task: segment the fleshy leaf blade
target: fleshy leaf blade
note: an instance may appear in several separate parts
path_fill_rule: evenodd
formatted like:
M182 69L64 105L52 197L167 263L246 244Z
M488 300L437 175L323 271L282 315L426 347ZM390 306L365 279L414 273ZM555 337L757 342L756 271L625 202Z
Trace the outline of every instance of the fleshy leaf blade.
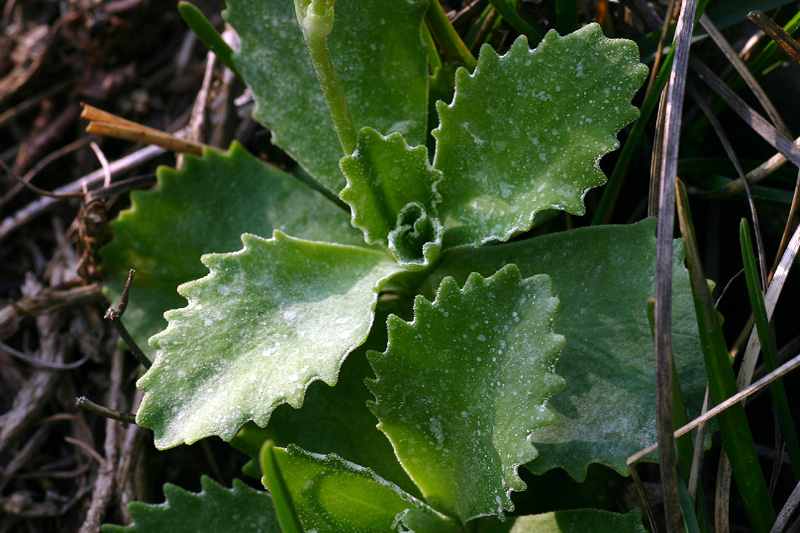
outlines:
M341 368L336 386L330 387L320 382L313 382L306 392L303 406L298 410L282 404L274 411L266 428L259 428L249 423L239 431L231 444L253 457L257 456L261 443L271 438L280 448L293 444L309 452L326 455L333 453L345 460L369 468L382 478L397 485L412 496L420 497L419 491L398 462L390 443L384 434L377 429L377 420L367 406L367 402L373 398L364 381L375 376L366 358L366 348L383 350L386 346L385 331L386 314L379 310L369 338L364 344L348 356Z
M380 478L371 470L343 460L335 455L321 455L309 453L295 446L291 446L287 449L275 448L274 453L287 482L288 488L303 528L307 531L404 531L409 529L397 528L401 523L412 530L434 533L454 533L457 529L452 519L440 514L422 502L404 492L398 487Z
M364 128L359 132L356 152L341 159L340 166L347 179L347 187L340 193L340 198L351 206L352 224L363 231L367 242L386 246L400 264L412 269L420 269L431 265L438 255L442 245L443 227L439 221L436 207L441 198L436 189L436 184L441 178L441 173L432 168L428 159L427 149L423 146L409 147L400 133L384 136L370 128Z
M247 420L265 426L274 407L284 402L299 408L309 383L318 379L335 385L340 367L347 354L365 341L371 326L379 288L399 267L385 254L367 249L293 239L278 231L268 240L246 234L241 237L245 247L237 253L203 255L203 261L211 272L207 277L182 285L179 290L189 301L188 307L167 312L168 328L151 339L151 345L159 350L154 364L137 384L146 393L137 415L137 424L154 429L156 446L166 448L216 434L228 441Z
M530 229L535 213L547 208L556 208L576 214L584 214L583 197L587 190L603 184L606 180L598 164L601 157L618 146L616 133L639 115L629 101L643 81L647 70L638 60L638 51L634 43L621 39L606 39L597 23L589 25L563 38L550 31L536 49L529 50L525 37L518 38L507 53L500 58L489 46L482 47L476 70L470 75L464 68L457 71L455 96L451 104L437 103L441 124L433 133L437 140L434 166L445 175L438 187L443 199L439 209L448 231L444 246L463 244L477 245L494 240L505 241L515 234Z
M431 505L465 522L477 516L500 514L513 507L509 493L525 489L516 468L536 457L537 451L527 439L534 429L550 424L554 416L545 409L546 400L563 387L563 380L551 371L565 339L552 330L558 300L550 295L550 279L543 275L522 280L518 269L511 264L488 278L471 274L461 290L452 278L444 278L433 303L419 296L414 303L414 322L408 323L392 315L388 321L389 343L385 353L370 352L369 359L378 378L368 384L377 400L371 407L380 422L379 428L389 437L403 466Z
M299 238L353 245L363 245L363 236L350 226L347 213L325 197L284 172L253 157L235 141L226 154L208 149L202 158L186 155L183 170L162 167L157 171L159 186L153 190L132 192L132 207L111 224L116 237L112 243L102 249L103 268L109 279L107 293L109 301L116 302L122 291L130 268L136 269L137 274L131 290L128 308L122 320L139 346L152 360L155 351L147 344L148 338L167 327L162 313L185 305L185 301L176 290L180 284L203 277L208 271L200 261L201 254L231 252L241 248L241 235L246 232L267 236L277 229Z
M292 1L229 0L225 16L241 37L242 49L233 59L253 92L258 106L253 116L272 130L273 143L287 151L324 186L337 195L345 187L345 180L337 164L343 153L311 62ZM400 131L412 145L424 144L427 117L427 51L421 37L422 21L428 2L403 0L337 0L335 7L335 23L327 41L336 71L345 94L356 130L369 125L384 134Z
M579 229L481 249L461 248L444 251L434 272L421 289L423 294L432 294L442 277L451 276L460 282L473 272L488 274L509 263L519 264L523 277L546 273L553 279L553 292L560 300L555 329L567 339L555 371L566 380L566 388L551 399L547 406L557 414L554 423L535 431L532 441L540 453L536 459L525 466L536 475L559 466L580 482L585 479L588 466L593 463L606 465L627 476L626 458L657 441L655 423L653 341L646 310L646 300L653 295L655 270L655 218L629 226L600 226ZM673 350L684 398L691 415L699 413L704 396L706 379L702 361L688 275L682 264L682 256L676 255L673 274Z
M233 489L225 489L204 475L201 479L202 492L196 494L188 492L174 485L168 484L164 485L165 503L156 505L134 502L128 506L134 522L129 526L104 525L102 529L103 533L195 533L199 531L212 531L216 533L280 533L280 528L275 515L271 498L267 493L252 489L237 479L233 479Z
M647 533L641 522L641 511L637 509L624 515L604 510L594 509L570 509L534 515L515 517L503 522L491 519L485 519L474 529L475 533L631 533Z

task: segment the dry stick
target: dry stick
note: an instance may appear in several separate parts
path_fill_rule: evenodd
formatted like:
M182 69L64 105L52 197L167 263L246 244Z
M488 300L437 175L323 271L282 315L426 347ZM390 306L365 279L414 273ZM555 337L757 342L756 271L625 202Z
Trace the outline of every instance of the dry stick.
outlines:
M74 83L74 80L65 80L40 93L29 98L0 114L0 128L8 122L16 118L16 117L34 107L44 100L56 95L65 90Z
M70 363L63 364L59 363L54 363L40 360L14 348L0 341L0 353L5 353L21 360L36 368L54 370L68 370L77 368L81 366L89 359L89 355L85 355L84 357L77 361Z
M79 533L93 533L99 530L105 511L114 493L115 483L115 473L118 466L119 456L118 433L120 429L118 424L109 418L106 422L106 436L104 446L105 459L101 464L98 474L93 485L92 500L84 522ZM113 352L108 402L110 407L115 410L119 405L123 366L123 355L122 350L118 348Z
M780 512L770 532L771 533L781 533L786 527L789 520L800 504L800 483L799 483L792 492Z
M198 156L202 155L203 149L208 145L182 139L174 135L127 120L89 105L82 104L83 108L80 117L90 122L86 129L87 133L95 133L101 135L114 137L126 140L160 146L174 152L188 153Z
M80 138L52 152L43 158L32 167L22 178L23 181L30 183L42 169L54 161L72 152L81 148L98 137L91 135L89 136ZM25 188L23 184L17 183L6 192L0 199L0 207L6 204Z
M0 166L6 173L10 177L17 181L18 184L28 188L40 195L53 198L62 199L74 197L82 197L83 193L75 193L59 194L44 190L33 184L28 182L14 171L0 158Z
M46 212L54 207L58 199L47 197L43 197L29 204L5 219L0 224L0 241L36 217ZM110 164L109 169L113 177L142 164L166 152L164 148L157 146L148 146L144 148ZM90 188L102 182L105 177L105 172L102 168L58 189L52 192L60 195L80 192L86 188Z
M791 137L790 131L753 75L744 63L707 16L702 15L700 21L707 32L742 77L761 104L778 130L787 137ZM760 231L756 226L754 229L759 250L759 258L762 264L762 285L766 286L767 282L772 276L780 258L788 242L792 224L800 204L800 173L797 180L790 210L772 271L766 272L764 251L760 239ZM800 49L795 41L785 30L759 11L752 11L747 17L790 54L793 50L796 56L800 56ZM742 179L742 186L747 191L747 179ZM752 199L748 190L748 198L752 204Z
M12 409L0 415L0 454L8 449L12 443L18 439L27 428L37 423L41 413L47 403L54 393L56 384L60 378L54 373L50 371L36 370L31 374L17 394ZM37 317L35 322L39 334L40 344L38 351L41 360L61 364L64 358L63 339L57 334L57 330L60 313L48 313ZM32 298L47 290L38 281L32 280L23 286L23 295L28 298Z
M104 172L104 181L103 186L107 188L110 184L112 178L108 161L103 152L95 142L91 142L90 146L99 161Z
M729 533L730 529L730 490L732 478L732 469L726 452L723 447L720 455L717 472L717 480L715 494L714 523L716 533Z
M749 187L745 178L744 173L737 156L722 126L703 97L695 90L690 85L689 89L690 93L699 107L706 116L722 145L726 154L733 165L742 183L747 197L753 223L759 260L762 287L766 287L767 283L767 275L766 256L761 235L760 225L755 204Z
M140 437L144 430L140 426L133 424L127 428L121 447L120 454L120 460L115 482L119 488L119 510L123 523L131 523L132 521L128 508L128 503L139 500L139 499L131 488L131 478L130 476L132 467L139 458L142 446ZM143 393L140 389L136 389L131 407L134 411L138 409Z
M747 398L767 386L773 381L782 377L800 367L800 354L797 354L791 359L779 367L745 389L732 396L721 403L677 430L674 433L674 438L680 438L717 415L731 406ZM653 444L628 458L627 462L630 468L643 458L659 449L659 444Z
M496 9L492 8L480 28L470 48L470 52L474 55L478 54L482 45L484 40L491 30L500 15Z
M17 451L11 459L5 464L0 472L0 493L13 478L15 474L30 462L39 457L37 455L39 451L45 444L50 434L50 429L49 425L42 425L30 436L26 437L25 442L21 450Z
M693 449L692 460L692 465L688 485L688 491L690 499L694 503L696 500L697 487L698 488L703 465L705 457L705 452L704 448L706 432L706 424L704 423L698 427ZM704 401L701 410L701 414L705 414L708 410L710 405L710 389L707 384L705 392Z
M110 307L105 314L104 318L112 321L115 328L120 336L141 365L148 369L151 365L151 363L138 346L129 333L121 320L121 318L127 307L130 289L135 273L135 269L130 269L128 278L124 287L117 309Z
M717 46L740 75L769 116L776 128L787 137L791 136L788 128L783 121L779 114L758 82L733 48L719 31L708 16L703 14L700 19L700 23Z
M136 424L136 419L135 415L128 413L124 413L95 403L84 396L76 397L75 404L76 406L95 413L110 419L125 423L132 424Z
M755 184L772 174L787 162L787 158L782 153L777 153L765 162L749 172L744 176L749 185ZM740 180L736 180L719 188L708 191L693 191L693 196L703 197L711 199L722 199L741 192L745 189ZM800 150L800 136L793 141L796 148Z
M739 115L755 132L794 164L800 168L800 149L793 142L774 127L751 107L722 81L712 70L699 60L693 58L691 62L692 67L701 79Z
M785 251L782 256L774 276L767 289L764 300L768 320L771 320L779 296L787 279L789 271L800 248L800 225L795 231ZM737 385L741 390L751 382L757 360L757 356L760 350L760 343L757 333L754 329L750 336L737 380Z
M747 398L768 385L773 381L800 367L800 353L786 363L745 389L741 391L674 432L674 439L679 438L701 425L732 405ZM723 504L717 507L716 515L718 532L727 531L727 502L725 498L719 499L720 491L730 486L730 469L723 468L720 464L720 478L727 477L727 483L717 483L717 501ZM628 469L641 492L641 485L635 467L636 463L661 447L657 444L648 447L628 458L627 463ZM650 519L651 512L645 498L642 498L645 502L645 509ZM722 451L721 462L728 460Z
M34 294L12 303L0 309L0 331L22 317L34 315L71 305L78 305L83 304L101 296L101 288L99 284L94 284L66 290L56 290L44 289Z
M696 6L696 0L683 0L676 28L674 42L675 54L664 104L664 130L661 161L659 172L659 210L657 234L655 328L656 389L658 441L660 456L659 464L668 532L685 531L679 500L674 431L673 402L672 319L672 264L677 166L679 138L684 98L684 92Z
M201 87L196 97L192 108L186 135L188 139L197 140L204 138L203 129L204 131L206 120L206 107L208 102L214 76L214 71L217 58L215 54L209 51L206 57L206 66L202 82ZM178 153L176 167L179 169L183 167L183 155Z
M759 27L766 34L778 44L789 57L796 63L800 64L800 45L794 40L790 34L760 11L756 10L748 13L748 19Z
M658 42L650 77L645 93L645 100L650 93L660 70L665 43L669 32L669 26L671 25L674 14L675 6L675 0L669 0L669 2L665 12L665 20L659 24L662 29L660 37Z

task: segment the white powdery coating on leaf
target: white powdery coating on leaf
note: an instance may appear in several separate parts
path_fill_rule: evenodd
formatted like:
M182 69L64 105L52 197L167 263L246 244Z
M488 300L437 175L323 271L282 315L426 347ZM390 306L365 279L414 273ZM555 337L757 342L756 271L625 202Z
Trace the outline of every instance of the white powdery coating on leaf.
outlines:
M445 244L480 244L494 240L505 240L531 227L535 213L546 208L562 209L578 215L584 212L583 197L588 190L606 182L598 164L601 157L618 146L615 133L639 114L629 101L646 75L646 67L638 63L635 45L627 41L606 39L597 25L590 25L563 38L551 31L535 50L529 50L525 38L518 39L506 54L500 57L489 47L483 48L475 71L471 74L462 69L457 72L455 96L451 104L438 103L441 125L433 132L438 142L434 166L445 174L439 188L443 198L441 209L449 232Z
M551 332L558 299L551 298L547 276L522 280L516 267L510 264L489 279L471 275L462 290L448 277L442 283L433 303L421 297L416 298L414 319L410 324L392 316L389 321L389 346L384 354L370 353L370 361L378 378L369 385L378 402L372 407L405 469L433 506L466 520L512 508L510 492L525 489L517 473L518 466L533 459L537 453L528 438L532 431L552 421L552 415L544 409L544 402L564 384L552 371L564 338Z
M213 435L228 439L249 419L265 426L274 407L285 402L298 408L310 383L318 379L334 385L344 356L364 341L371 324L378 291L384 280L399 268L382 253L347 246L298 240L276 232L272 240L243 235L244 249L238 252L203 257L211 272L206 278L180 286L190 305L166 314L170 326L151 341L159 350L155 363L138 384L146 393L138 415L139 423L155 430L157 445L163 448Z

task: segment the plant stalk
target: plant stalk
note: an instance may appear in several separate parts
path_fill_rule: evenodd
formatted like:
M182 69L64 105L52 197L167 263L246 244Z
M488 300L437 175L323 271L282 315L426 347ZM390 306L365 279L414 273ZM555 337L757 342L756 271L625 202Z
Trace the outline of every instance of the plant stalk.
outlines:
M334 6L335 0L295 0L296 13L302 30L312 62L333 121L334 127L345 155L350 155L356 150L357 134L344 93L337 76L326 40L332 30L334 21Z

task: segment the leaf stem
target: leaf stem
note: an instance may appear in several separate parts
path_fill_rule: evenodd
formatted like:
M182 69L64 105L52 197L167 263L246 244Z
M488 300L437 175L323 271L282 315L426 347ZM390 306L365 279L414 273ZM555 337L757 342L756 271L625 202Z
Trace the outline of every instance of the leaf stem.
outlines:
M334 127L345 155L351 155L356 148L357 134L344 93L333 65L332 59L327 44L326 39L332 30L334 21L334 6L335 0L295 0L295 7L297 15L311 58L316 73L334 123Z

